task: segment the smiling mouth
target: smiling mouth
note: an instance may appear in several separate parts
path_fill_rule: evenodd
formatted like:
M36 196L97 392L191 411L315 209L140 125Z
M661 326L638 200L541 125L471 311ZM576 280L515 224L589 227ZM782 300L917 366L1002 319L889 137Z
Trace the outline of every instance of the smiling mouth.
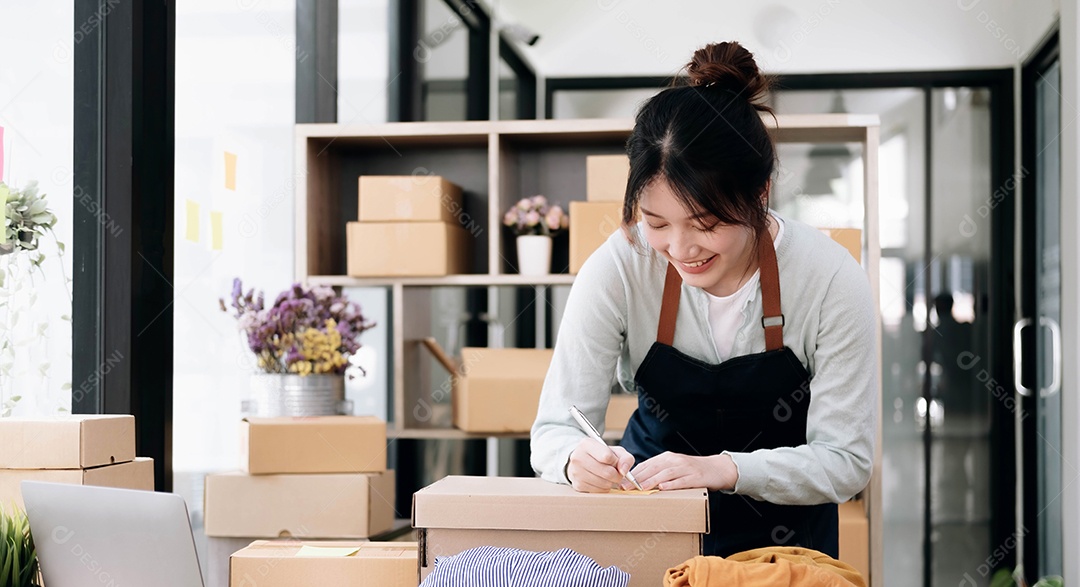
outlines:
M714 256L698 261L690 263L680 262L683 265L689 268L694 268L699 267L703 265L713 259L715 255Z

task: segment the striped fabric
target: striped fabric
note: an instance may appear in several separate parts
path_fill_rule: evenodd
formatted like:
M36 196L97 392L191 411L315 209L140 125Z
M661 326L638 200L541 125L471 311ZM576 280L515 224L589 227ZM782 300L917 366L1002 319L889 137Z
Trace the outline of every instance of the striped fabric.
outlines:
M436 558L434 569L422 583L421 587L627 587L630 575L615 567L602 567L589 557L566 548L551 552L535 552L503 547L483 546L464 551L456 555Z

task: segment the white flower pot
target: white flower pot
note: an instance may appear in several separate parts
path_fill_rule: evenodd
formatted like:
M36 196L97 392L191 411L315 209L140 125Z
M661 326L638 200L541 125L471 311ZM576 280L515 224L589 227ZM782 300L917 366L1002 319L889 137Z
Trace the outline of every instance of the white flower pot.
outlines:
M551 264L552 242L551 237L542 235L526 235L517 237L516 241L517 245L518 265L520 275L549 275Z

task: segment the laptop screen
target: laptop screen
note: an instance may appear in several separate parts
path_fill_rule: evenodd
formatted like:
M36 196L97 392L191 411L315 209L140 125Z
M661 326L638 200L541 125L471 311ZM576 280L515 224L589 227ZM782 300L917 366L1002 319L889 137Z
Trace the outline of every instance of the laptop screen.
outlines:
M186 505L183 499L176 494L77 485L23 481L22 493L45 584L51 587L83 587L88 584L120 587L154 585L158 587L190 587L203 585Z

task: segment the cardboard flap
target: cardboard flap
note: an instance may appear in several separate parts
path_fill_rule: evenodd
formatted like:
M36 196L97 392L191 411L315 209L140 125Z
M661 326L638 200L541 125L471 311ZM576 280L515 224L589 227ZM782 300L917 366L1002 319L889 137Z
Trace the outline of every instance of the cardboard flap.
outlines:
M487 348L486 348L462 348L462 367L466 375L476 377L495 378L507 380L543 380L546 376L553 353L552 349Z
M666 532L704 533L709 529L707 492L703 489L664 491L650 495L598 494L581 493L568 486L551 483L538 478L449 476L415 493L413 503L413 527L420 528L495 529L516 530Z
M439 363L451 374L458 374L458 368L453 359L444 351L434 337L427 337L421 341L429 350Z

